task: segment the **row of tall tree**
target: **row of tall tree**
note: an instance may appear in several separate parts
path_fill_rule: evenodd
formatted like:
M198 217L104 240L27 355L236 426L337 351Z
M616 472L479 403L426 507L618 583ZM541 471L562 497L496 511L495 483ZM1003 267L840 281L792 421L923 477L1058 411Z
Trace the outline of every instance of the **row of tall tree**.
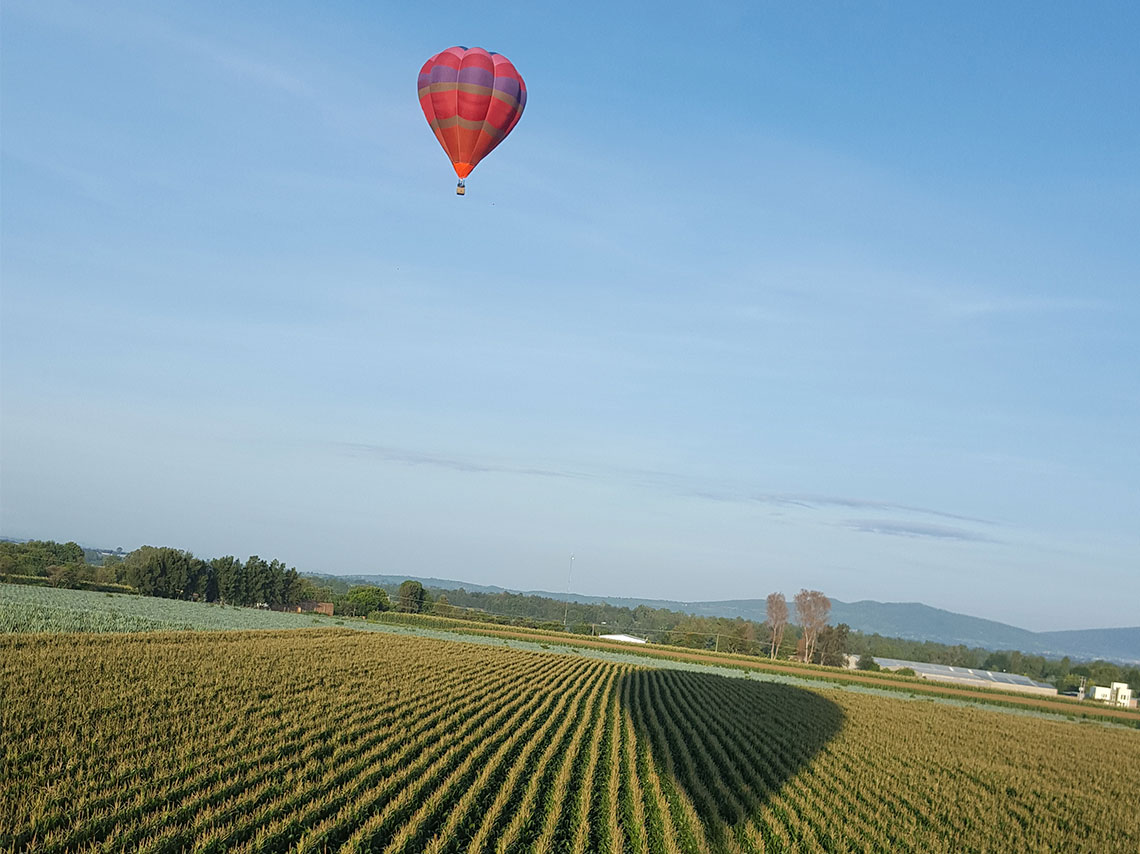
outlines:
M244 561L230 555L207 560L194 556L191 552L169 547L144 546L124 555L106 555L99 566L89 563L84 549L73 542L63 544L47 541L30 541L25 543L0 542L0 575L15 580L43 579L55 586L63 587L118 586L143 595L165 598L214 602L237 605L266 605L272 607L295 605L318 594L318 587L279 559L266 560L254 554Z
M305 577L278 559L266 560L254 554L244 561L232 556L204 559L178 548L143 546L129 553L118 552L105 555L72 542L37 541L17 542L0 540L0 580L39 583L68 588L118 589L148 596L246 606L291 607L306 601L333 602L337 614L361 616L390 609L418 613L431 608L431 598L419 581L407 580L391 593L379 586L365 585L351 586L334 579Z
M802 589L794 598L797 621L801 627L802 633L796 648L796 657L805 662L813 662L842 666L850 629L845 623L838 627L828 627L828 618L831 607L830 601L821 591ZM774 658L778 656L790 619L788 603L783 593L775 592L768 595L766 602L766 623L770 634L769 657Z
M390 596L384 588L373 585L358 585L341 594L319 584L276 559L267 561L254 554L244 562L232 556L204 560L196 558L190 553L167 547L157 548L145 546L127 555L122 564L124 579L141 594L146 595L250 606L294 606L306 601L328 601L333 603L335 613L347 616L363 616L392 609L409 613L420 613L430 608L429 598L420 581L407 580Z
M246 606L294 606L314 595L317 589L312 582L301 577L296 569L277 559L266 560L255 554L243 561L231 555L207 560L196 557L190 552L168 547L143 546L128 555L121 563L122 578L140 594L166 598L203 601Z

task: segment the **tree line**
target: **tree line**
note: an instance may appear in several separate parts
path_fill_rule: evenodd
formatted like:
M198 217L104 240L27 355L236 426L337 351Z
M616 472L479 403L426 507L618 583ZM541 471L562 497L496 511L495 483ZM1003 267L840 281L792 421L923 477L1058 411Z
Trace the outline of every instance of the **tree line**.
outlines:
M0 581L46 583L56 587L127 591L148 596L242 606L291 607L307 601L334 603L334 612L346 616L362 616L391 609L418 613L431 603L420 581L408 581L399 587L394 607L385 589L366 585L351 587L340 583L332 587L302 574L282 561L253 555L243 561L231 555L204 560L180 548L143 546L129 553L100 555L73 542L33 541L24 542L0 541Z
M769 594L765 621L695 615L643 605L632 608L599 602L578 603L529 594L425 588L414 579L386 587L351 583L338 577L306 575L276 559L266 560L254 554L244 561L229 556L204 560L177 548L145 546L123 555L108 554L96 565L78 544L35 540L23 543L0 541L0 580L136 592L145 595L247 606L290 607L305 601L333 602L335 614L357 618L389 610L562 629L581 634L628 632L673 645L842 666L847 654L862 656L866 666L876 656L1018 673L1065 690L1075 688L1083 676L1091 685L1123 681L1140 690L1140 669L1102 661L1079 663L1033 655L886 637L852 630L845 624L829 625L830 600L820 591L802 590L794 597L795 621L784 593Z
M579 634L627 633L678 646L759 655L769 646L769 635L765 624L741 618L698 616L668 609L640 605L632 608L601 602L572 602L532 594L431 588L429 595L434 595L433 613L488 622L523 622L536 627L564 629ZM793 628L783 642L791 652L798 637L798 628Z
M54 586L65 587L78 587L87 584L106 583L117 584L114 571L91 565L85 559L85 550L75 542L59 543L52 541L31 540L23 543L0 541L0 579L14 582L29 581L33 582L45 580Z
M1062 691L1077 687L1082 676L1091 684L1105 685L1115 681L1127 682L1140 691L1140 669L1103 661L1074 663L1068 658L1056 660L1014 651L998 651L883 636L851 629L847 624L829 625L830 601L821 591L803 590L794 597L795 623L791 619L791 609L783 593L769 595L765 622L734 618L697 616L673 610L642 605L632 608L604 603L570 602L532 594L429 588L420 606L423 613L496 623L524 623L532 627L563 629L580 634L628 632L670 645L806 661L827 666L844 666L847 656L867 656L863 664L873 661L872 656L936 663L1021 674L1051 684ZM321 578L325 582L338 584L349 590L345 580ZM394 601L401 602L397 588L390 587Z
M231 556L203 560L190 552L170 547L143 546L122 556L107 554L98 565L87 562L84 549L73 542L62 544L46 541L30 541L26 543L0 542L0 577L15 580L43 580L57 587L108 589L120 588L147 596L248 606L263 605L273 607L294 605L318 593L318 587L278 559L266 560L254 554L244 561Z

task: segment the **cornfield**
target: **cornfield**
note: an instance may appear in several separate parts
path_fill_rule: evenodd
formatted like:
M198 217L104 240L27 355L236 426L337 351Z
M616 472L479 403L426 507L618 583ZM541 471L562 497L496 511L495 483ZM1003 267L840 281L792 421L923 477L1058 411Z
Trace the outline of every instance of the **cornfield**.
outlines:
M643 668L576 655L539 653L421 638L332 630L314 631L0 637L0 850L28 852L196 851L556 852L951 851L1140 850L1140 732L828 689L816 690L689 671Z

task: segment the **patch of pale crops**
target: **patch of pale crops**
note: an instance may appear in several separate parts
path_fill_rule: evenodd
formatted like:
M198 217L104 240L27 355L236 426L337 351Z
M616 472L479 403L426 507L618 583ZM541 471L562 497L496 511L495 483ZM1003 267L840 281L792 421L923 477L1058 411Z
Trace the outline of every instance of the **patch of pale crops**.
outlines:
M123 632L144 631L278 629L311 627L319 618L313 616L130 595L0 583L0 633L59 632Z
M1136 770L1140 765L1140 732L851 693L814 690L683 671L646 669L580 657L343 630L302 632L0 637L0 850L36 852L154 851L605 852L886 851L1092 851L1140 849Z

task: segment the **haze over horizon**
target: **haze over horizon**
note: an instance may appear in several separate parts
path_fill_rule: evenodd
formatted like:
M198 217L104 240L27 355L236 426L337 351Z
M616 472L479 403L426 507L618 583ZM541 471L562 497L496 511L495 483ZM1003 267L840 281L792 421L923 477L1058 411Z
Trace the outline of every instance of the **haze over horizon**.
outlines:
M648 4L582 4L530 13L513 4L402 6L114 2L8 1L0 12L3 127L0 155L0 534L109 546L170 545L200 554L277 557L307 572L433 576L520 589L564 591L569 553L574 553L574 593L690 601L750 598L814 587L840 600L916 601L1037 631L1140 625L1140 69L1135 5L967 4L933 8L765 7L731 1L668 16ZM516 131L473 172L464 198L415 101L415 75L428 56L457 43L502 51L525 77L530 99Z

